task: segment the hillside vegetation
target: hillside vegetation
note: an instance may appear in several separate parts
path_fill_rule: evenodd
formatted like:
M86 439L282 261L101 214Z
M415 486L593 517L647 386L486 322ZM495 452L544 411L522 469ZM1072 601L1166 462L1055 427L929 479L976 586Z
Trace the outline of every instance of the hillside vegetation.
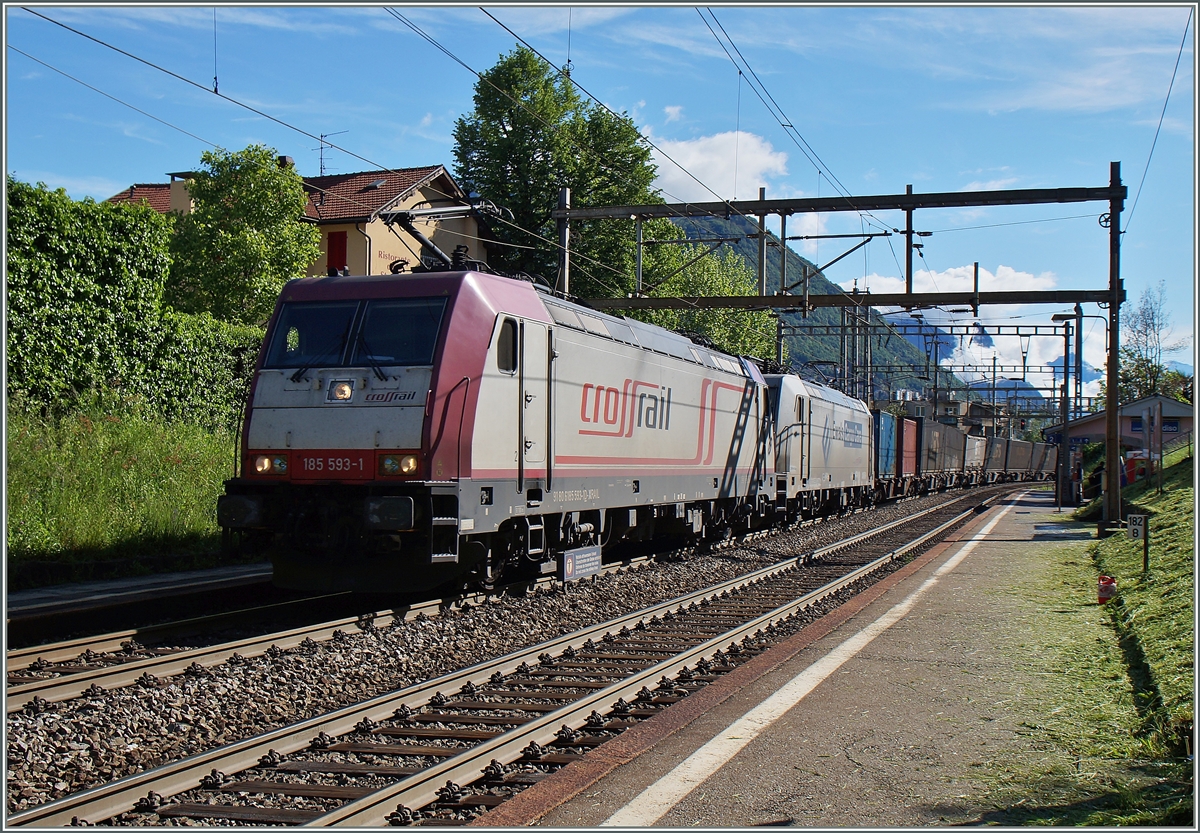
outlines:
M1145 717L1146 729L1179 754L1192 754L1194 718L1195 524L1194 460L1189 458L1164 471L1164 492L1159 494L1155 480L1139 482L1123 489L1122 498L1128 514L1148 514L1150 533L1149 570L1143 573L1143 543L1119 533L1096 543L1092 551L1098 571L1117 579L1118 595L1109 610L1123 640L1134 673L1144 675L1148 701Z

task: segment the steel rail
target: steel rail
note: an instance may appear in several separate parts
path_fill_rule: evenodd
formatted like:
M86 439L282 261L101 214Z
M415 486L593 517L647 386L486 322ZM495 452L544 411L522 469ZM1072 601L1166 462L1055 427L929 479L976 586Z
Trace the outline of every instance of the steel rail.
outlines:
M309 639L320 642L331 640L335 631L359 626L364 620L381 627L397 620L411 619L422 613L433 616L443 609L463 604L481 604L490 594L479 593L427 602L407 607L364 614L206 647L190 649L159 656L122 662L42 680L9 681L6 696L6 714L15 713L38 696L47 702L58 702L81 696L93 683L110 690L135 684L146 672L163 678L182 673L194 664L209 667L226 662L235 652L247 657L261 656L272 646L282 649L292 648ZM20 670L31 665L33 656L50 661L66 661L78 657L82 650L112 651L126 641L139 635L136 630L102 635L98 640L85 638L43 647L42 651L27 649L8 655L8 670ZM639 562L635 560L605 567L601 573L617 572ZM555 582L553 576L528 583L533 586ZM199 623L209 617L202 617L188 622ZM231 614L218 614L217 619Z
M370 795L347 803L305 825L310 827L347 826L387 826L387 816L400 805L417 808L433 803L446 782L467 784L479 780L480 762L494 760L506 766L523 757L523 750L532 742L547 746L556 739L559 725L581 730L592 711L603 708L607 712L617 699L634 697L641 688L661 677L674 677L685 667L714 653L728 642L738 640L786 619L855 583L948 529L976 511L974 506L913 541L878 558L823 586L708 640L671 658L631 675L609 687L584 696L579 700L434 765ZM897 525L890 525L820 550L824 554L851 546Z
M780 572L796 568L794 558L727 581L526 649L351 706L133 775L7 817L8 825L68 826L73 818L104 820L131 809L151 788L164 798L198 786L202 778L215 768L233 773L253 766L271 749L285 755L308 747L313 736L322 731L334 736L348 732L365 717L375 720L386 718L405 701L425 699L444 689L456 690L468 682L477 685L485 684L496 671L509 675L524 662L537 663L540 653L554 654L622 627L635 625L638 621L730 590L749 585Z
M425 700L444 689L455 690L468 683L479 685L487 683L496 671L508 676L526 662L537 663L541 653L556 654L608 632L634 626L640 621L747 586L794 569L809 560L827 555L947 507L942 504L851 538L720 583L490 661L484 662L396 691L339 710L191 756L175 762L138 773L8 816L7 823L12 826L68 826L74 818L98 822L128 811L151 790L165 798L200 786L201 780L214 769L232 773L251 768L269 751L285 755L311 747L311 739L320 732L335 736L349 732L366 717L372 720L387 719L402 703ZM875 561L889 561L899 556L896 550ZM722 643L730 637L726 634L709 642ZM976 511L973 507L950 524ZM587 702L594 705L597 700L589 695ZM543 729L543 720L533 722ZM694 656L694 649L682 656ZM411 784L410 778L398 783ZM679 659L679 667L688 662Z
M349 594L341 592L319 596L279 602L259 607L228 611L171 622L76 638L11 650L6 653L6 668L10 671L26 669L39 659L51 662L62 662L75 659L85 650L103 653L120 650L124 643L132 639L151 640L165 637L182 632L198 632L206 629L210 630L222 624L252 614L310 604Z

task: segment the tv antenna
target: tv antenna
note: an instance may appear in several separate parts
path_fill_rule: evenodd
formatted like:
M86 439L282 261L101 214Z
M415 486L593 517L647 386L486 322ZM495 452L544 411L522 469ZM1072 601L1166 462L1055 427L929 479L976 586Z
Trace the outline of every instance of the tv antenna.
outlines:
M319 134L320 144L318 149L320 153L319 161L320 169L320 175L324 176L326 172L324 158L324 150L327 144L332 148L332 144L327 142L326 139L331 136L344 134L350 131L344 130L333 133L325 134Z

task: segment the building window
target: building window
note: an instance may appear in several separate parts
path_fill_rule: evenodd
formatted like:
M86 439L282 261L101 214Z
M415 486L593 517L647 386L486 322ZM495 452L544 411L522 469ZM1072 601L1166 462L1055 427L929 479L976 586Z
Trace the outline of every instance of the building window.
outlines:
M347 231L330 231L327 237L327 268L339 272L347 267Z

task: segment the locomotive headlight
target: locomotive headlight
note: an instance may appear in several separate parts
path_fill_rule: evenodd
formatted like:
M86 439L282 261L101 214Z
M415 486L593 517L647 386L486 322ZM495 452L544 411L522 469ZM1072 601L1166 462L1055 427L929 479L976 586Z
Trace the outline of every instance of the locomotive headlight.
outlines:
M345 381L334 382L330 389L330 395L333 400L342 401L346 401L351 399L353 392L353 387L352 383Z
M418 455L410 454L399 455L395 453L381 456L379 466L380 474L390 476L411 475L417 472L418 466Z
M259 474L285 474L288 469L288 458L284 455L257 455L254 460L254 465L255 471Z

